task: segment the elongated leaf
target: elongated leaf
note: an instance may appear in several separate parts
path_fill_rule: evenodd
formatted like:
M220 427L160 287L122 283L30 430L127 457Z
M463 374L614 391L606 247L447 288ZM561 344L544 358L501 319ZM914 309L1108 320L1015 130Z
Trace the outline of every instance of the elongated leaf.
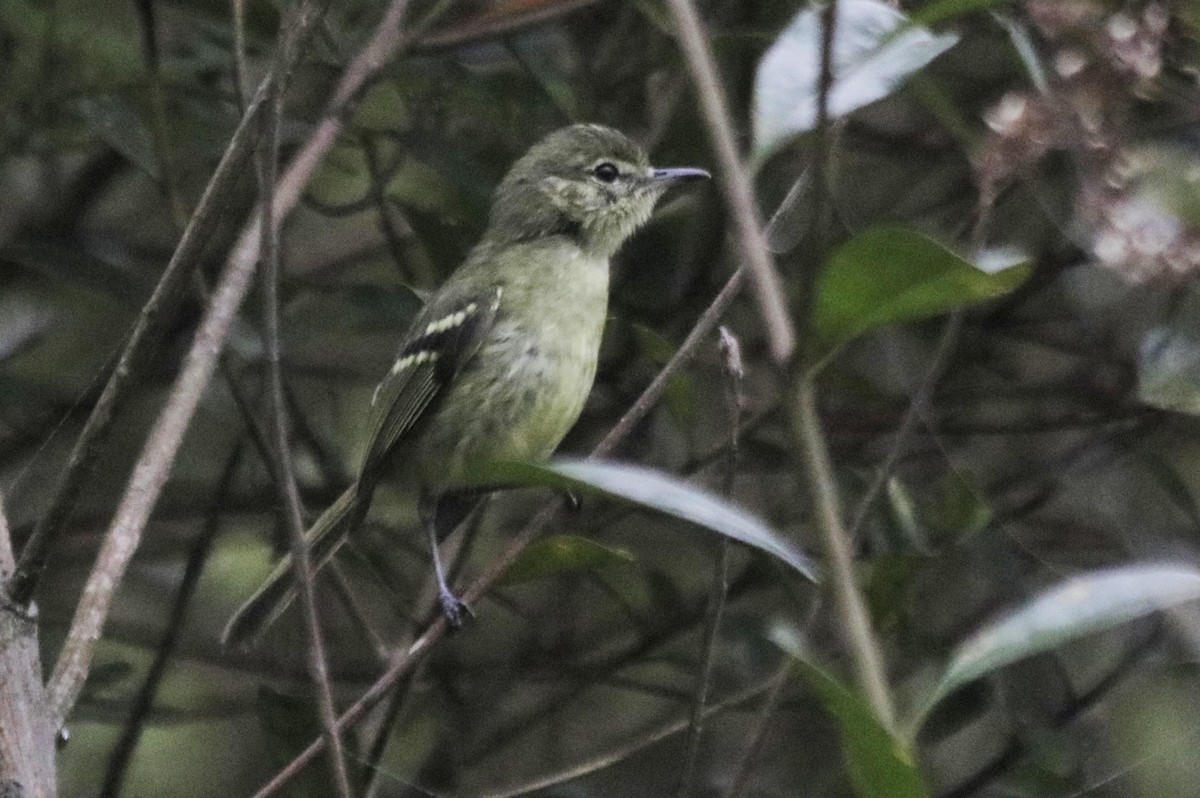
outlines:
M526 548L501 577L501 584L514 584L528 582L570 572L594 569L609 565L634 562L634 557L625 549L604 545L586 538L572 535L555 535L536 541Z
M839 117L885 97L901 85L906 78L959 41L956 34L937 34L910 21L905 15L879 0L841 0L838 5L832 56L834 80L827 100L830 117ZM754 89L754 144L756 157L760 160L792 137L812 129L816 120L820 64L822 8L809 8L797 14L764 56L758 68Z
M792 627L781 624L771 628L770 638L793 658L795 668L816 694L827 713L837 722L846 762L856 793L863 798L921 798L929 796L912 754L905 742L892 735L880 722L864 697L812 662L802 641Z
M1024 256L1013 252L994 252L982 254L973 264L927 236L905 228L888 226L869 230L850 239L835 252L822 274L815 313L815 324L827 344L833 347L877 326L927 317L1001 296L1019 285L1030 274Z
M983 628L959 647L942 677L931 693L916 721L918 726L935 704L958 688L984 675L1021 659L1053 649L1073 640L1193 599L1200 598L1200 571L1194 568L1171 565L1137 565L1078 575L1043 593L1004 618Z
M662 472L642 466L597 460L557 459L547 464L505 462L482 465L473 477L476 484L542 486L563 489L579 489L596 491L625 499L699 525L775 556L811 580L816 580L816 568L804 553L791 541L779 535L754 515L696 486Z

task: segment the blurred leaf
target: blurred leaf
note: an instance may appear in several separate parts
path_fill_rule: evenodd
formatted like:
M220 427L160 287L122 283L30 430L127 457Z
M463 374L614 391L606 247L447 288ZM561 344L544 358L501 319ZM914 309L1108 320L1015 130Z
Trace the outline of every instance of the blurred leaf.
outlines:
M962 542L985 529L994 517L991 508L981 500L978 493L964 477L951 469L945 473L936 487L937 499L935 506L936 520L942 529L950 533L949 541Z
M596 569L609 565L633 562L635 557L625 549L607 546L582 537L570 535L555 535L536 541L526 548L506 571L500 580L502 584L515 584L539 580L569 572Z
M830 350L870 329L887 324L928 317L1004 295L1021 283L1030 273L1024 257L1007 250L984 253L972 264L929 237L902 227L878 227L856 235L836 250L822 273L815 309L815 325Z
M156 180L160 178L161 168L151 135L143 121L141 114L120 95L94 95L76 101L74 107L92 133Z
M1132 151L1127 157L1131 160L1130 168L1136 172L1134 191L1166 212L1172 217L1192 229L1200 226L1200 162L1195 153L1181 147L1165 146L1155 146Z
M647 467L596 460L558 459L542 465L509 461L483 465L472 475L476 484L533 485L563 489L577 488L601 492L625 499L699 525L775 556L809 579L815 581L816 568L794 543L776 533L755 516L700 488L667 474Z
M882 99L900 86L906 78L959 41L957 34L937 34L910 22L906 16L878 0L842 0L838 5L832 66L835 78L828 97L828 112L833 119ZM755 157L761 161L790 138L812 129L816 122L821 52L822 8L809 8L798 13L763 57L755 78L753 119Z
M865 798L919 798L929 795L912 754L904 742L891 734L880 722L863 696L848 687L813 663L805 645L791 625L778 624L769 631L770 638L793 658L794 667L816 694L825 710L838 724L845 759L856 794Z
M1023 21L1019 21L1008 14L994 13L993 18L1005 30L1013 47L1026 71L1030 80L1040 93L1045 93L1049 91L1049 82L1036 44L1027 24Z
M773 213L767 225L765 232L771 252L782 254L789 252L799 244L807 228L808 220L812 219L812 209L815 196L809 171L806 167L795 180L788 192Z
M892 523L900 535L906 549L924 550L928 548L924 526L919 516L915 502L907 488L899 478L893 476L886 481L887 506Z
M883 630L893 627L903 618L907 608L905 600L913 580L927 559L907 553L895 553L874 557L871 561L863 588L873 622L876 628Z
M960 687L991 672L1024 658L1051 650L1076 639L1178 604L1200 597L1200 570L1170 565L1136 565L1077 575L1043 593L1002 619L983 628L958 648L946 670L917 715L913 728L918 728L934 705Z
M11 291L5 295L0 295L0 361L7 359L35 340L54 324L56 314L44 304L27 295Z

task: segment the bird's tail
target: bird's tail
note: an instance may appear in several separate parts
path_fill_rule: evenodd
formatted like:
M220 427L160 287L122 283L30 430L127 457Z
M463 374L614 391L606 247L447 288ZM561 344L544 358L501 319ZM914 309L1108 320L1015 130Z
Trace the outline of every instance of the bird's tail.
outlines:
M221 645L242 647L252 645L296 598L297 588L292 565L292 558L289 554L280 561L264 583L233 615L222 633ZM358 485L352 485L337 498L305 533L305 541L314 571L320 568L336 553L354 527L360 523L369 503L369 496L363 496Z

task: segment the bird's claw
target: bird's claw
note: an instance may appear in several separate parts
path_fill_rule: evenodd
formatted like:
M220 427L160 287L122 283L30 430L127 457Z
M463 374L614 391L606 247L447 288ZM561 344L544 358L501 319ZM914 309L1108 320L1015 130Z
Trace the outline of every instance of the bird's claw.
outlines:
M450 626L454 628L460 628L467 617L474 617L474 613L468 605L454 594L448 591L443 591L438 594L442 612Z

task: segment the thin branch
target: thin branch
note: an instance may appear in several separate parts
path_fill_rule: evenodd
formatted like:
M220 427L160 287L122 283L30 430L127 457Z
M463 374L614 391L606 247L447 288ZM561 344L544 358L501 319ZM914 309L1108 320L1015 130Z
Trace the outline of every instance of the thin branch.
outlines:
M248 70L246 62L246 45L245 0L233 0L232 5L233 49L234 83L235 95L239 108L245 108L248 74Z
M703 646L704 655L692 707L683 766L676 794L680 798L686 798L693 793L695 773L704 726L705 713L716 661L720 627L725 609L729 586L730 556L730 540L722 535L717 542L717 561L714 568ZM743 407L742 384L744 373L739 342L726 327L720 326L719 331L726 399L730 416L727 464L723 491L726 496L732 495L738 464L738 441Z
M305 535L305 524L289 444L287 404L284 396L281 357L279 293L280 269L280 219L275 212L275 186L280 143L279 130L283 109L283 94L277 86L273 91L271 112L267 120L264 144L259 153L259 179L262 196L262 278L265 351L272 421L273 455L277 464L284 501L285 525L288 529L293 569L300 595L303 620L308 647L307 666L316 691L321 724L338 795L342 798L353 798L340 737L335 729L336 713L316 600L314 572Z
M156 648L155 657L137 694L110 759L99 794L100 798L116 798L120 796L127 768L140 739L145 723L156 698L161 681L174 654L194 596L222 519L221 509L231 489L243 457L245 447L243 442L234 448L227 460L214 492L213 504L204 527L192 546L185 564L182 578L164 628L162 638Z
M262 215L256 213L244 229L228 261L163 410L153 426L124 493L79 602L68 635L48 684L53 720L60 727L73 706L85 680L96 642L99 638L113 598L168 475L190 421L209 382L235 314L248 289L258 257ZM304 33L310 30L321 12L317 0L310 0L289 8L272 79L265 80L251 105L259 111L248 110L244 119L260 114L273 81L285 78L279 71L280 65L295 64ZM308 161L291 166L277 189L277 207L281 217L296 204L301 188L319 159L310 154Z
M870 486L860 501L848 533L852 541L858 537L874 505L894 471L916 428L919 420L928 416L931 398L962 327L963 311L957 309L948 317L921 382L912 396L909 404L893 437L892 443Z
M813 134L813 159L811 164L814 198L812 206L811 235L817 256L812 266L800 273L798 316L798 335L805 337L810 324L821 267L827 246L834 213L834 198L830 190L829 179L832 145L831 119L829 112L829 97L833 87L833 46L838 16L838 0L830 0L821 13L820 61L818 78L817 111Z
M797 378L794 385L792 421L801 456L807 470L823 541L830 564L835 609L839 617L839 627L845 636L858 680L873 710L884 727L890 730L895 729L895 710L886 675L882 652L874 634L866 604L855 575L851 538L845 526L839 493L820 417L813 373L806 371ZM821 255L829 225L831 204L827 196L826 175L830 153L828 100L833 84L833 51L838 15L838 0L830 0L822 13L821 53L816 126L816 154L812 169L818 198L814 204L814 231ZM807 322L818 274L815 268L805 280L803 319Z
M779 704L783 688L786 684L791 673L791 668L786 664L781 667L772 680L770 688L760 710L754 730L749 736L749 742L744 749L738 770L723 798L740 798L744 793L753 773L766 738L770 723Z
M459 47L475 42L514 34L528 27L544 24L595 4L600 0L553 0L553 2L511 4L494 8L504 8L502 14L488 8L448 29L432 31L416 39L413 48L415 52L427 52ZM513 13L512 8L521 9Z
M626 413L622 416L591 453L591 457L604 457L611 453L620 442L624 440L645 417L661 398L669 382L694 355L703 341L713 332L727 308L741 291L745 281L745 268L738 268L699 319L684 341Z
M850 539L844 526L836 482L825 439L821 430L814 385L810 377L802 376L798 381L793 422L801 442L802 455L808 469L821 532L831 571L830 577L841 628L847 639L859 683L882 724L889 729L895 728L895 713L886 679L882 654L873 633L865 600L857 585Z
M541 776L534 781L500 791L484 793L479 798L515 798L578 778L608 767L629 757L632 752L640 751L686 729L688 720L680 718L653 726L632 739L623 741L617 749L603 753L591 759L574 764L563 770ZM771 680L753 684L740 690L721 701L706 707L703 714L704 720L718 713L739 705L770 689Z
M767 241L759 220L751 182L738 153L728 105L699 16L690 0L668 0L668 6L675 24L680 46L699 97L702 114L720 166L718 175L737 228L744 262L748 268L753 293L765 326L772 355L776 363L786 363L795 351L797 337L788 310L781 280L771 257Z
M62 530L97 457L117 411L123 405L131 388L138 383L141 373L190 277L219 219L229 206L231 194L251 155L256 132L272 85L291 70L299 56L300 44L308 34L318 15L314 12L318 0L306 0L296 23L281 30L279 50L270 70L259 85L210 180L158 284L141 311L123 351L72 450L46 509L22 550L16 572L7 584L7 593L16 604L28 605L44 570L47 556Z

